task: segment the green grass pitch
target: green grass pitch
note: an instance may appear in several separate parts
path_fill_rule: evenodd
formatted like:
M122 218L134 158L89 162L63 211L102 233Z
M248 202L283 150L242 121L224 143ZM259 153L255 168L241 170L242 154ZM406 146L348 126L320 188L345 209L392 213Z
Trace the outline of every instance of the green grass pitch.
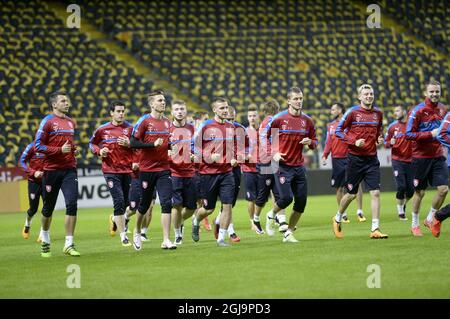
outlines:
M394 193L382 193L381 229L391 237L385 240L369 240L370 222L370 195L365 195L364 210L368 220L364 223L358 223L355 216L355 203L349 207L351 223L343 225L345 239L335 239L331 227L331 218L337 209L334 196L309 196L306 211L294 236L301 241L297 244L283 243L279 233L272 237L251 232L245 201L239 201L233 215L235 227L242 241L227 248L216 247L213 233L202 229L200 242L194 243L191 239L190 221L185 222L187 226L183 245L173 252L160 249L161 240L160 209L156 205L149 233L150 241L143 244L143 249L138 252L131 247L124 248L120 245L118 236L110 237L108 233L108 219L111 209L79 209L75 243L82 255L78 258L62 255L64 240L63 211L55 212L52 227L52 258L40 258L40 246L35 242L41 222L35 217L29 241L20 237L25 214L0 214L0 298L296 298L450 298L450 277L447 272L450 258L450 227L444 222L440 238L436 239L422 226L424 237L415 239L410 233L410 204L407 210L409 221L399 221L396 216ZM81 272L80 288L68 288L66 283L69 274L66 267L77 263ZM373 273L367 271L370 264L380 265L380 288L368 288L367 280ZM424 198L421 217L421 222L429 208L433 191ZM266 208L263 213L264 225Z

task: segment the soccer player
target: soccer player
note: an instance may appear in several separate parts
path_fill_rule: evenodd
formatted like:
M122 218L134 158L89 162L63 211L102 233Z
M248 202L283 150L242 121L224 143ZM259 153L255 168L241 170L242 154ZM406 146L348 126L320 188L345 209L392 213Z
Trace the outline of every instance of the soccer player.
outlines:
M401 106L395 106L393 114L396 120L390 124L385 136L385 148L391 148L392 167L397 188L396 198L397 200L397 209L399 220L407 220L405 212L406 203L410 200L414 193L413 178L413 174L411 166L412 148L412 142L406 138L406 126L407 114L405 109Z
M232 168L237 165L237 160L234 152L236 143L235 132L235 127L228 120L229 104L227 99L219 97L214 99L211 105L214 114L214 118L206 121L198 128L194 136L194 148L196 157L196 161L200 160L200 164L199 169L201 181L201 188L203 200L203 206L193 215L192 222L192 237L195 242L199 241L199 223L207 216L213 213L218 196L223 206L220 221L220 227L217 242L218 247L226 247L230 245L225 242L225 236L231 220L232 206L234 198L235 184Z
M236 110L233 106L229 105L229 108L227 120L232 123L235 128L235 132L236 140L239 145L236 145L235 150L237 153L239 146L240 150L241 158L244 159L245 157L245 147L249 145L248 139L245 128L239 123L235 121L236 114ZM235 184L233 198L232 209L235 206L238 196L240 189L241 180L242 174L239 160L238 163L232 170ZM232 217L230 223L227 230L229 237L232 242L240 242L240 238L235 232ZM217 240L220 227L220 220L223 204L222 205L218 215L215 219L215 237Z
M430 229L434 237L440 237L441 223L450 216L450 204L449 204L434 213L431 224L430 225ZM439 128L437 136L437 140L445 146L450 149L450 111L446 115ZM448 154L449 160L448 158L450 164L450 156Z
M265 117L260 124L258 132L258 151L257 164L256 166L258 171L257 180L257 190L258 190L255 202L255 208L253 222L256 228L255 231L259 234L264 234L260 222L260 215L269 198L271 191L276 202L279 198L279 193L275 183L274 175L274 171L271 166L271 160L272 154L270 142L268 138L267 126L275 114L279 113L280 107L276 100L271 100L262 104L261 110L262 109ZM284 212L279 213L280 222L274 215L273 208L267 213L266 220L266 232L269 236L273 236L275 232L274 229L276 219L279 224L281 222L286 225Z
M259 230L253 223L255 208L255 203L258 191L258 171L256 166L258 153L258 133L259 117L257 107L254 103L248 106L247 117L249 125L245 130L249 143L249 153L245 162L241 164L245 182L245 197L248 203L247 208L250 220L252 230L259 231L260 235L265 232L261 229Z
M336 128L345 112L345 107L340 103L336 103L331 106L330 112L334 120L327 125L327 134L326 143L322 158L322 165L326 165L326 160L331 152L332 158L332 169L331 186L336 188L336 195L338 206L344 194L345 176L346 168L348 161L347 157L348 151L348 145L335 135ZM367 220L364 216L362 208L363 194L362 185L360 185L357 195L357 216L359 222L364 222ZM350 221L345 211L342 217L342 223L349 223Z
M307 187L306 170L304 166L304 159L302 154L303 148L306 144L311 150L317 148L317 143L316 132L313 120L308 116L302 112L303 100L303 93L299 87L293 87L288 90L287 97L288 109L279 113L273 117L267 126L268 137L272 139L272 148L273 160L279 163L279 170L275 174L275 183L278 189L280 197L274 204L274 212L276 213L290 205L294 200L293 210L288 223L285 228L283 242L289 242L294 243L299 241L293 235L296 226L305 209L307 201ZM278 134L279 143L274 142L273 138Z
M35 151L45 155L44 162L44 173L42 182L43 192L42 225L41 236L42 234L41 257L51 257L50 244L50 229L52 217L60 188L62 190L65 200L66 206L65 229L66 234L63 252L70 256L80 256L73 243L74 233L77 217L78 184L75 155L78 153L74 140L75 128L75 122L67 116L70 106L70 99L66 92L57 91L49 95L49 104L52 109L52 114L46 116L42 121L36 134L35 143Z
M388 235L381 232L379 227L380 205L380 165L377 155L377 143L380 143L382 139L382 120L383 114L378 108L373 105L374 101L374 91L371 85L367 84L363 84L358 89L358 98L360 101L360 105L354 106L347 111L339 123L336 129L336 135L347 143L349 151L346 175L346 187L347 193L342 198L336 216L332 219L334 235L338 238L343 238L343 232L341 226L343 213L345 212L349 204L355 199L360 183L364 181L371 195L372 223L370 238L375 239L381 239L388 238Z
M22 154L20 158L20 165L24 170L27 174L28 182L28 187L29 209L28 209L24 227L23 226L22 235L24 239L29 239L32 220L38 209L40 197L42 196L42 177L44 173L43 169L44 165L44 154L36 152L35 148L34 141L28 145Z
M196 197L194 180L195 170L194 164L191 157L192 153L192 141L195 130L194 126L186 122L187 110L185 101L177 100L172 103L172 110L173 122L170 128L171 138L171 161L170 166L172 178L172 189L173 187L172 202L173 206L172 211L172 216L175 234L175 245L181 245L183 238L181 225L184 220L192 216L196 208Z
M142 197L139 206L136 221L136 226L133 238L133 245L136 250L141 250L142 246L141 235L142 224L144 216L149 208L152 200L155 187L158 192L162 213L161 221L163 232L163 241L161 245L161 249L176 249L176 245L171 242L169 238L170 234L172 201L172 185L170 171L170 163L168 153L171 122L163 115L166 108L166 101L163 91L158 90L150 93L148 96L148 102L151 112L142 116L134 126L131 139L131 147L142 149L140 157L139 167L140 171L140 180L142 188Z
M412 151L412 166L414 173L414 178L413 182L415 191L412 201L412 224L411 231L414 236L423 236L419 224L419 215L422 198L428 185L432 186L437 188L437 192L433 200L427 217L424 221L424 225L429 228L432 221L433 214L440 208L446 197L448 190L448 170L441 143L436 139L443 117L441 109L445 107L439 101L441 94L441 86L439 82L431 80L425 86L425 101L417 105L412 111L409 117L406 132L407 138L414 141Z
M97 128L90 140L89 146L94 155L100 156L102 161L102 171L113 200L114 214L110 216L110 221L119 230L122 246L127 247L132 246L126 235L124 214L127 206L131 179L133 151L130 147L130 140L132 129L132 125L125 121L125 102L117 100L111 102L109 108L111 121L104 124ZM115 234L114 228L111 234Z

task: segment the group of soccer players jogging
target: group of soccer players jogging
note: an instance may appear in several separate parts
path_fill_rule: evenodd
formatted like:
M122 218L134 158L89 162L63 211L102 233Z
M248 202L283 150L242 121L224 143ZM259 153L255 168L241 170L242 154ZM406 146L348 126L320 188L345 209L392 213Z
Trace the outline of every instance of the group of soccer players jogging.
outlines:
M314 151L318 144L314 120L303 112L303 91L295 86L287 91L287 110L281 111L277 101L271 100L261 104L263 118L258 128L259 115L256 106L248 107L248 128L234 121L236 111L224 97L214 98L211 103L213 118L205 120L196 128L187 121L188 110L185 101L176 100L171 103L172 121L165 117L166 101L163 91L152 91L147 97L149 112L144 114L134 126L125 120L126 102L117 100L109 105L111 120L97 128L90 139L89 149L102 160L102 171L113 201L113 214L110 218L111 234L119 232L121 245L142 249L157 192L162 214L161 220L163 237L161 249L175 249L183 243L184 223L187 219L192 218L192 240L197 243L200 239L200 223L215 211L218 198L221 203L219 215L214 220L217 246L226 247L230 245L226 239L235 242L241 241L234 229L232 212L238 197L242 171L245 179L245 194L252 229L257 233L273 236L277 225L283 236L283 242L294 243L299 241L293 236L307 203L307 178L303 154L304 146ZM372 221L369 238L382 239L389 237L380 230L380 164L377 157L377 145L384 143L385 147L392 149L392 167L397 186L397 209L400 220L407 220L405 209L407 201L412 198L412 222L411 231L414 236L422 236L419 223L419 213L422 199L429 185L438 188L424 224L436 238L440 233L441 222L450 215L450 204L440 210L448 191L449 161L447 166L443 145L450 148L450 115L439 101L442 87L437 81L429 81L425 86L425 100L408 112L402 107L394 107L395 122L390 124L383 138L383 112L374 105L374 91L371 85L364 84L357 88L359 104L346 111L342 104L336 103L330 108L334 120L329 124L322 164L331 153L333 168L331 186L336 188L338 210L332 221L332 229L336 238L343 238L343 223L350 222L345 210L357 196L362 201L362 181L371 197ZM81 256L74 244L74 234L77 218L78 185L75 156L79 153L74 139L76 124L68 115L71 100L65 92L53 92L48 100L53 112L42 120L34 140L23 153L19 162L28 174L29 206L22 234L25 239L29 238L32 219L38 208L39 198L43 197L42 224L39 236L42 257L50 257L50 226L59 191L63 193L66 205L64 253L71 256ZM261 225L261 212L272 195L273 199L272 208L267 212L265 230ZM127 236L128 224L135 213L136 222L132 239ZM359 204L357 215L360 222L366 221ZM287 220L285 209L293 203L292 212ZM175 233L174 242L169 238L172 225Z

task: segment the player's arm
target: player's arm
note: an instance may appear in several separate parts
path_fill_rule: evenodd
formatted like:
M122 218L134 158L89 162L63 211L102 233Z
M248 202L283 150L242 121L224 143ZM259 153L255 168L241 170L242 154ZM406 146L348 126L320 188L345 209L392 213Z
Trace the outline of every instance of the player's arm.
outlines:
M31 173L31 167L30 167L26 164L29 163L30 160L32 156L32 149L33 143L29 144L21 155L19 162L20 163L20 167L27 173Z
M311 149L312 150L317 148L318 141L316 135L316 131L314 123L311 120L310 124L309 133L308 137L310 141L309 144L307 144L310 150Z
M424 132L420 132L418 131L420 120L420 114L417 114L417 110L413 110L409 116L406 131L406 138L409 140L414 140L419 141L430 140L434 139L433 133L430 131Z
M144 149L153 148L157 146L162 145L164 139L158 138L155 142L151 142L147 143L141 141L144 139L145 133L145 125L142 125L142 123L145 119L147 117L143 116L138 121L136 125L134 126L133 131L131 135L130 142L130 147L136 149Z
M387 131L385 135L385 139L384 144L385 148L390 148L394 145L392 144L394 128L392 124L391 126L389 126ZM394 142L395 144L395 139Z
M439 141L440 142L447 147L450 147L450 113L447 113L446 117L445 117L440 126L438 132L437 138Z
M41 123L35 137L35 145L37 152L39 152L48 155L53 155L57 154L62 153L62 147L50 146L48 144L49 133L50 127L46 119L44 119Z
M353 113L351 109L346 112L336 128L335 135L346 143L350 145L354 145L356 141L355 137L348 136L347 132L346 130L350 128L353 120Z
M99 156L100 154L100 146L99 148L100 138L101 134L99 134L99 129L95 130L89 142L89 148L92 152L95 155Z
M331 140L330 129L329 124L327 128L326 140L324 150L322 157L322 158L326 160L328 157L331 151Z

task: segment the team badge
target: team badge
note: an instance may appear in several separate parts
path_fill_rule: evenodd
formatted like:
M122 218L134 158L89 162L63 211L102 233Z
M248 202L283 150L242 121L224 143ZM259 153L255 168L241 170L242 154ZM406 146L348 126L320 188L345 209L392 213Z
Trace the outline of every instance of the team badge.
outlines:
M395 170L394 172L394 176L397 177L398 175L398 170Z
M414 179L413 183L414 187L417 187L419 183L419 180L418 179Z
M114 181L110 180L108 182L108 186L111 190L112 189L114 185L113 186L113 182Z
M136 206L136 202L135 201L131 201L130 204L131 208L135 208Z
M33 201L35 198L35 194L34 193L30 193L30 197Z
M331 179L331 186L334 186L335 182L335 180L333 179Z
M51 192L52 188L52 186L50 185L46 185L46 190L49 194Z
M52 129L53 131L57 132L59 128L59 124L55 122L55 123L52 124Z
M347 187L350 192L353 188L353 185L352 184L348 184Z
M123 132L124 135L128 135L128 131L129 133L128 129L124 129Z
M279 178L280 184L284 184L285 182L286 181L284 176L282 176Z
M148 186L148 182L147 181L143 181L142 184L143 189L147 189Z
M266 186L270 186L271 184L271 179L266 179Z
M207 199L203 199L203 203L205 207L206 206L208 205L208 200Z

